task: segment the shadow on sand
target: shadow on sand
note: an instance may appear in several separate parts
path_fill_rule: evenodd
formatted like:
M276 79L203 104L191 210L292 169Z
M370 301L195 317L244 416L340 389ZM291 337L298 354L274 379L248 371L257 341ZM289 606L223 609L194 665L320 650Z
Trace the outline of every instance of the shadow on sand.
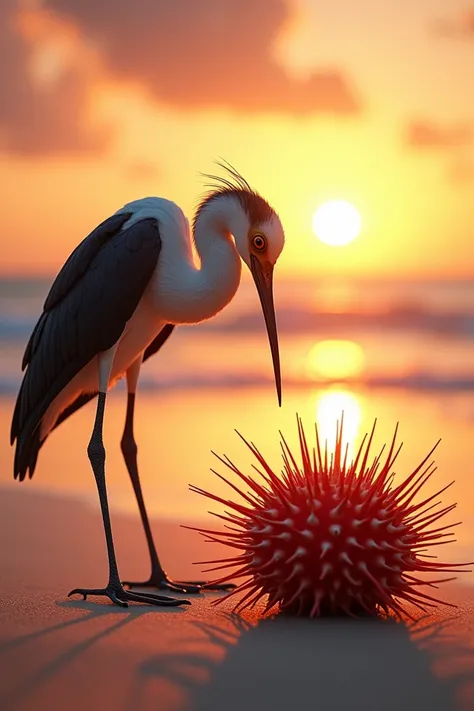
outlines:
M283 615L257 620L247 620L231 613L214 616L212 623L194 619L189 621L186 628L188 634L179 636L175 646L135 663L130 683L123 688L118 711L169 711L272 711L304 710L338 711L470 711L474 708L471 684L474 678L474 650L463 647L444 630L450 622L423 625L423 620L409 627L400 621L378 619L368 620L331 619L315 620L294 619ZM58 679L80 656L85 659L93 646L144 615L185 615L180 607L151 613L149 608L137 606L124 609L82 602L57 602L58 607L85 610L88 614L0 643L0 669L7 654L31 650L29 644L76 626L93 621L101 626L100 630L67 647L12 685L0 698L0 710L13 711L27 702L38 711L47 707L35 704L35 694L44 684ZM171 697L157 697L150 687L162 684L172 689ZM91 697L90 711L102 708L93 701ZM438 665L440 673L432 671Z
M28 645L37 641L43 641L45 637L60 633L70 628L83 625L101 619L105 621L105 627L91 636L86 636L81 642L71 645L63 651L44 664L40 664L33 672L24 676L4 693L0 695L0 711L8 711L15 709L21 702L29 697L33 697L36 691L44 684L55 677L59 677L62 671L68 667L72 662L86 653L99 641L117 632L122 628L144 615L154 614L177 615L182 614L182 608L152 608L138 605L122 608L109 604L97 604L86 601L62 601L56 603L59 608L74 610L86 610L88 614L42 628L36 631L0 643L0 669L5 669L3 662L4 656L23 647L26 652L30 652ZM114 624L106 624L112 616ZM38 711L43 711L43 707L36 707ZM51 707L48 711L57 711Z
M474 709L467 698L461 706L462 685L473 680L474 652L449 645L450 658L464 656L464 668L442 680L433 674L432 646L439 642L443 625L436 624L417 630L391 620L367 620L329 619L312 621L288 618L281 615L252 624L231 615L232 628L195 622L196 637L187 641L187 651L154 656L139 667L133 690L124 711L143 708L140 700L145 698L147 684L153 679L161 678L176 685L185 693L188 702L181 708L191 711L285 711L292 709L299 711L412 711L449 711ZM220 647L224 658L220 664L215 660Z

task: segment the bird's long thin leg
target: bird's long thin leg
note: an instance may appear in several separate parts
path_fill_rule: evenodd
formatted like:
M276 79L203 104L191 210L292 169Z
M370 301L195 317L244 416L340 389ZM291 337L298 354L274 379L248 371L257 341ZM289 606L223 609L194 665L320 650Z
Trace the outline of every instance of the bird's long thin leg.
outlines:
M126 466L133 486L148 547L151 565L151 574L147 580L139 582L124 581L123 584L130 587L155 587L159 589L190 594L199 592L204 588L208 590L227 590L235 588L233 584L217 585L208 584L204 581L198 581L188 582L171 580L167 575L162 566L158 556L145 504L139 476L137 457L138 450L134 434L134 414L137 384L142 360L142 356L132 364L126 374L128 394L126 415L123 435L121 441L121 447Z
M106 454L103 442L103 424L107 389L116 348L114 348L98 356L99 368L99 389L96 415L92 435L88 447L88 454L96 481L98 490L105 534L107 547L109 570L109 579L106 588L95 588L87 589L77 588L71 591L68 595L81 594L85 600L88 595L105 596L119 606L128 607L128 601L132 601L156 605L175 606L183 604L190 604L185 600L179 600L167 597L155 595L146 595L125 591L120 581L114 547L105 478L105 460Z

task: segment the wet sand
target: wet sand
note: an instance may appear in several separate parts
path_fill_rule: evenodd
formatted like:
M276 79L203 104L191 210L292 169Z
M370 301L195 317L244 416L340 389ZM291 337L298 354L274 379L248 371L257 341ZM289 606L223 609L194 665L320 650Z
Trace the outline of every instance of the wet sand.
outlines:
M458 582L443 587L444 598L459 605L458 609L443 608L414 625L389 621L297 620L276 616L262 620L262 606L243 616L232 615L230 603L212 607L216 594L193 596L191 607L168 609L135 605L123 610L97 599L85 602L67 599L67 591L76 586L101 586L106 580L106 559L99 511L73 499L39 493L20 487L0 489L1 580L0 587L0 710L5 711L109 711L190 711L279 710L358 711L450 711L474 709L474 585ZM197 577L193 561L215 557L216 550L175 522L153 521L165 566L175 578ZM113 519L121 576L143 578L147 573L147 555L137 518L114 514Z

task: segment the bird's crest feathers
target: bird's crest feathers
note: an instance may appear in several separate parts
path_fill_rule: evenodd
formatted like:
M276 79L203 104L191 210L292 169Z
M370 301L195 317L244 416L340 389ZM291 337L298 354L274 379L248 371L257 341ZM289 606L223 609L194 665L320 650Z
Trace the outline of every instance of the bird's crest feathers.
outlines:
M193 222L193 233L195 230L197 221L202 211L215 200L221 197L236 198L249 218L251 224L255 226L262 224L272 219L276 214L274 210L260 194L250 186L248 182L228 161L221 159L215 163L226 172L227 176L223 177L217 175L200 173L201 176L212 181L204 184L209 190L201 199L197 206Z

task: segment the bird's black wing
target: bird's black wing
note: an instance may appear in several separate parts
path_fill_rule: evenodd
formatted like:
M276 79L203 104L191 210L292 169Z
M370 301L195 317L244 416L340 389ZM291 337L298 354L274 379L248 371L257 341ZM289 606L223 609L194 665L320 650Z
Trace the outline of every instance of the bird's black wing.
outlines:
M83 276L103 245L118 232L130 217L132 213L121 213L109 217L93 230L74 250L64 264L52 285L44 303L44 311L33 331L26 347L22 363L22 371L28 364L39 340L44 326L47 313L53 309L67 294L78 280Z
M44 309L27 346L24 359L26 370L17 400L12 421L11 442L17 442L14 465L14 476L24 480L27 472L32 476L40 446L39 427L45 412L54 399L75 375L99 353L112 347L120 337L127 322L133 314L150 280L157 263L161 247L161 241L157 221L149 218L138 221L130 227L121 229L131 214L115 215L103 223L76 248L57 277L45 302Z
M146 349L144 353L143 361L145 361L150 357L159 351L159 350L164 344L167 340L175 328L175 324L166 324L155 338L149 345Z
M97 395L97 391L93 393L84 393L78 396L59 416L55 424L54 429L62 423L83 406L92 400ZM165 343L175 328L174 324L166 324L155 338L145 350L143 360L144 361L156 353Z

